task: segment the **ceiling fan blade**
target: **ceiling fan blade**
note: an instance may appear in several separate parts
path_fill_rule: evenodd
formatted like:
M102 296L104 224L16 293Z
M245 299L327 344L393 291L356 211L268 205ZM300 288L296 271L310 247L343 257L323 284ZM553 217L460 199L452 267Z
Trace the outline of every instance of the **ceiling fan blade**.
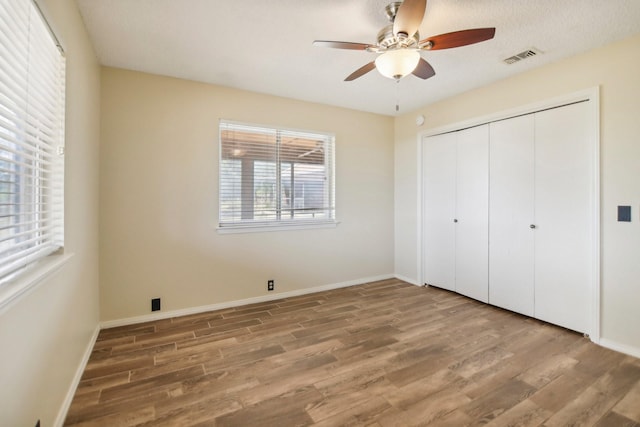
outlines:
M404 0L400 6L396 14L393 25L393 32L396 36L400 33L406 34L407 37L412 37L418 30L424 16L427 2L426 0Z
M435 72L431 65L425 60L421 57L418 64L412 73L414 75L422 79L427 79L435 75Z
M345 81L350 81L354 80L375 69L375 62L373 61L363 66L355 71L346 78L345 77Z
M365 50L372 45L366 44L349 42L335 41L319 40L315 40L313 43L314 46L326 47L333 48L355 50Z
M425 49L433 50L444 49L459 47L468 45L488 40L493 38L495 34L495 28L478 28L452 32L431 37L420 41L420 45L426 45Z

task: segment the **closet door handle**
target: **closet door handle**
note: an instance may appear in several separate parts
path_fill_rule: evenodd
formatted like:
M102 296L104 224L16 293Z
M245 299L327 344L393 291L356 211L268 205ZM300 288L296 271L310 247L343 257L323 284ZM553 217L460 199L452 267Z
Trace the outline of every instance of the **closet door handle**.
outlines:
M535 229L536 227L536 225L535 224L531 224L529 227L532 229Z
M453 222L456 223L459 221L456 219L454 219Z

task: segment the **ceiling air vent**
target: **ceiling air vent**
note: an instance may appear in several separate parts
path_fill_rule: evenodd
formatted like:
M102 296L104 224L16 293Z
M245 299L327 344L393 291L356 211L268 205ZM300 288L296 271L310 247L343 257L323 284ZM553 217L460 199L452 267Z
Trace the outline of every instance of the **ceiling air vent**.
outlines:
M541 53L538 49L534 48L529 48L531 49L526 50L508 58L504 59L504 62L509 65L537 55Z

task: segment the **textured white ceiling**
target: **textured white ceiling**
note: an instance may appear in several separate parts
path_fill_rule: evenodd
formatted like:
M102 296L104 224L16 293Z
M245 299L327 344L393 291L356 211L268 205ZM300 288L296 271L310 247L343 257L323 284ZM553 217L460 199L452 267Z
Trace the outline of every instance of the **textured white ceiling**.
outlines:
M395 116L396 98L400 100L400 113L407 112L450 96L635 34L640 32L640 0L429 0L420 32L421 38L448 32L479 27L497 27L494 40L464 47L423 53L423 57L433 66L437 75L425 81L409 75L398 84L374 71L352 82L343 82L345 76L376 57L372 53L314 47L311 42L316 39L375 43L378 30L388 24L383 9L390 0L77 0L100 62L104 65L182 78L275 95ZM512 65L503 64L503 59L532 47L539 49L543 54Z

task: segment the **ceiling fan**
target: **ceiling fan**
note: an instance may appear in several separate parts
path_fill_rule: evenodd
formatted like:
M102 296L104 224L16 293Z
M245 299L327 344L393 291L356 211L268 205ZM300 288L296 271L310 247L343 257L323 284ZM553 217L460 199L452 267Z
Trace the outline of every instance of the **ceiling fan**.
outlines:
M344 81L352 81L362 76L376 68L383 75L398 81L407 75L412 74L422 79L427 79L435 75L435 71L429 63L421 57L420 52L426 50L446 49L464 46L492 39L495 34L495 28L482 28L457 31L430 37L420 40L418 29L424 17L427 0L405 0L392 2L385 8L386 14L391 24L383 28L378 34L377 43L370 44L336 41L316 40L312 43L317 46L353 50L361 50L381 54L374 60L361 67L348 76Z

